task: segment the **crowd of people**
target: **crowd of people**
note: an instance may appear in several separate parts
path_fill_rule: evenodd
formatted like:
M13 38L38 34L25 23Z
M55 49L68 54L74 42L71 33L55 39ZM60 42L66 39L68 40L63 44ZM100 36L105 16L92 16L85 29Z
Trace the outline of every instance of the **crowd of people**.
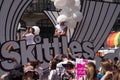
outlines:
M58 54L56 55L50 60L49 65L49 69L48 73L45 74L49 74L47 75L49 76L45 77L46 79L43 78L44 74L44 71L42 67L41 68L41 64L44 62L38 60L32 61L28 61L26 64L22 65L17 62L14 57L10 58L17 63L16 64L12 70L10 70L10 72L6 74L2 75L0 80L120 80L120 63L118 58L116 57L115 56L114 60L110 59L111 58L102 59L100 63L102 65L98 68L100 69L96 68L96 64L93 62L89 62L85 63L84 70L85 70L85 74L82 76L78 78L76 78L76 61L74 60L69 59L66 54L58 55ZM79 58L78 55L77 58Z
M93 62L88 62L86 63L84 68L85 72L85 75L76 79L76 62L72 60L70 60L66 57L68 56L62 55L61 58L61 62L56 56L52 59L51 60L49 66L51 67L49 68L50 72L49 70L48 80L120 80L120 63L118 59L119 58L115 58L114 60L108 58L104 59L102 59L100 63L101 65L99 69L96 68L96 64Z

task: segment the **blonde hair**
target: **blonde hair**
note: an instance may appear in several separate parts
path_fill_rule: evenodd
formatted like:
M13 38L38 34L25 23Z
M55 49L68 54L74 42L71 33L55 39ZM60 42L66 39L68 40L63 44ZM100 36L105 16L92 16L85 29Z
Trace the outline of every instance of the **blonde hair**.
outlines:
M90 79L90 80L94 80L97 74L96 73L96 67L94 63L93 62L89 62L86 64L88 67L88 72L87 72L85 80Z

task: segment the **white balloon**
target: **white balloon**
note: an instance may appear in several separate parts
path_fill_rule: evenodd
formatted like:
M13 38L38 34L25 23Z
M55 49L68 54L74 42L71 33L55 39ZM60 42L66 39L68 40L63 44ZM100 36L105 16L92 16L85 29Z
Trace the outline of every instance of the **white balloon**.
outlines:
M53 2L56 0L51 0Z
M50 0L55 2L54 3L54 4L57 9L62 9L60 15L59 17L58 15L57 22L60 23L64 21L67 23L65 23L68 27L69 28L75 28L78 21L79 22L80 22L82 18L83 17L81 12L80 11L81 5L80 4L80 0Z
M71 8L73 6L75 6L75 0L66 0L66 5L64 6Z
M80 22L81 21L83 16L81 12L79 11L75 11L77 12L73 13L73 19L78 22Z
M68 17L65 15L60 15L59 17L58 15L57 21L58 23L65 22L67 21Z
M81 3L80 0L75 0L75 6L79 8L80 9L81 8L81 4L79 3Z
M81 8L79 8L75 6L73 6L72 8L71 6L72 12L73 13L81 10L79 9Z
M61 9L65 7L66 5L66 1L68 0L56 0L54 1L54 5L57 9Z
M69 17L72 16L73 12L72 14L72 9L68 7L66 7L62 9L60 14L63 15L65 15Z
M34 26L32 27L35 31L34 30L35 35L39 35L40 31L40 28L38 26Z
M77 23L75 20L72 19L70 20L66 23L67 27L71 29L71 28L75 28Z

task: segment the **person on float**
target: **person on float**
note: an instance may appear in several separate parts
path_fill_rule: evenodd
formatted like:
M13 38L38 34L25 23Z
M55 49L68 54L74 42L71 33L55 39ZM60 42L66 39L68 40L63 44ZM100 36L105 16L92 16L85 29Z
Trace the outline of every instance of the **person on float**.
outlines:
M67 31L67 26L64 24L67 22L63 21L59 23L55 26L55 31L54 36L58 36L59 37L63 35L64 37L66 35Z
M23 33L22 37L26 39L27 43L27 45L34 44L35 44L34 39L35 35L34 34L34 29L31 27L27 27L27 29L25 33Z

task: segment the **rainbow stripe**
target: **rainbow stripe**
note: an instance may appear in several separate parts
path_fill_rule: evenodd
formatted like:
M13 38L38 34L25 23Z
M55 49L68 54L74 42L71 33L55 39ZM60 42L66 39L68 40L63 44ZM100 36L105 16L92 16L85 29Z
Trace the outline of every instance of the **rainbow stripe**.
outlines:
M120 32L112 32L108 37L106 41L106 46L109 47L118 47L116 46L120 45Z
M6 48L6 51L9 52L10 52L10 50L12 47L10 43Z
M68 55L71 55L70 48L67 48L67 51Z
M73 55L74 54L71 48L67 48L67 51L68 55Z

